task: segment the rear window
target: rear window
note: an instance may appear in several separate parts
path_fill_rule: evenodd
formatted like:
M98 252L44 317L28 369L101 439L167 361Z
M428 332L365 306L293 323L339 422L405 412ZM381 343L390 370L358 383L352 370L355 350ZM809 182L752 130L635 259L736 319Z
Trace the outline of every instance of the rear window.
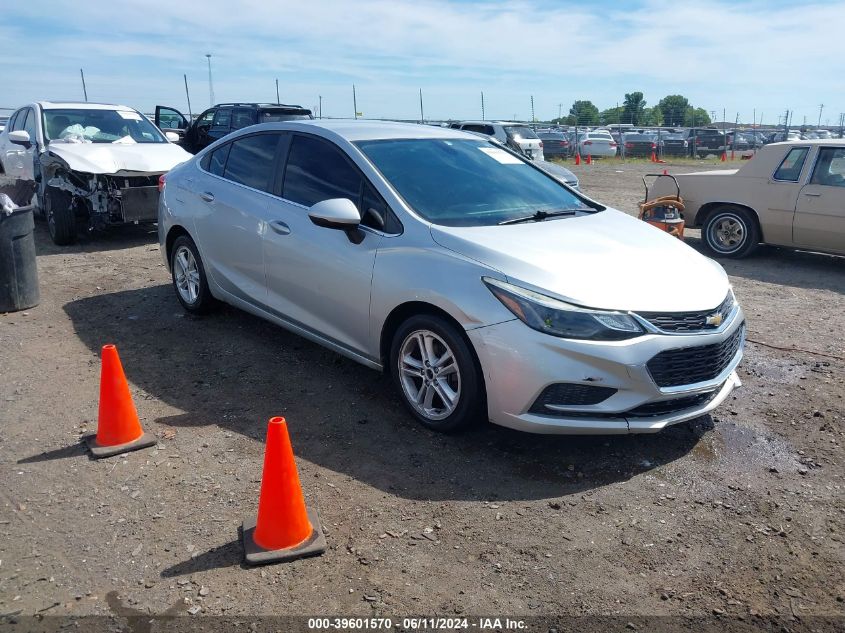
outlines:
M264 133L245 137L232 142L225 165L224 177L229 180L252 188L268 192L272 192L273 178L273 169L276 150L281 135L273 133L269 134Z
M277 109L264 109L259 112L259 123L264 123L294 120L306 120L314 118L308 109L275 108Z
M505 126L505 130L508 135L515 138L528 139L537 139L539 138L535 132L530 128L522 126Z
M799 148L792 148L787 154L774 174L774 179L779 180L797 182L800 176L809 148L805 147Z

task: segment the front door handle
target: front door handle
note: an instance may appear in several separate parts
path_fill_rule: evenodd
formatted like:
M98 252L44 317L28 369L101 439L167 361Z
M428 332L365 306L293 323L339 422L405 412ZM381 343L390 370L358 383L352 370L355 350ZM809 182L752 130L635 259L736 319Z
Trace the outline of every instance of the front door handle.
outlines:
M200 196L202 200L206 201L207 202L213 202L215 198L215 197L212 193L208 192L203 192Z
M281 221L277 220L269 223L270 228L276 233L282 235L290 235L291 231L288 225Z
M822 194L820 193L815 193L807 192L802 195L804 195L810 197L821 197Z

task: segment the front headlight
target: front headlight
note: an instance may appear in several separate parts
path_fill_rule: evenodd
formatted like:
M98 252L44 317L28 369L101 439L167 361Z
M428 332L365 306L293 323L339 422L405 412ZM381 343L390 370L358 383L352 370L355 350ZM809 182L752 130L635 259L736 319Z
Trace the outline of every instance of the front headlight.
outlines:
M498 280L484 277L483 281L490 290L509 311L531 328L552 335L565 338L612 341L632 338L642 335L644 331L634 318L627 314L619 312L592 310L575 306L553 298Z

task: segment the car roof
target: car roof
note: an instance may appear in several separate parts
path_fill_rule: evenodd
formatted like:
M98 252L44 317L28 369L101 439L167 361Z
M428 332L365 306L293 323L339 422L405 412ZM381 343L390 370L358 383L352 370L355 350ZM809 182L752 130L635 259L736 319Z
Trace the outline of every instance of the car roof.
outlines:
M40 101L36 104L45 110L56 109L69 109L110 110L130 111L135 112L133 108L124 105L84 102L66 102Z
M830 139L827 138L823 139L817 139L795 140L772 143L766 146L767 147L787 145L802 146L806 145L839 146L843 146L845 143L845 139Z
M407 139L464 139L479 140L478 135L454 129L417 124L375 120L327 119L317 119L313 120L287 121L261 124L244 129L249 131L270 130L288 130L308 132L318 130L323 130L351 142L364 140Z

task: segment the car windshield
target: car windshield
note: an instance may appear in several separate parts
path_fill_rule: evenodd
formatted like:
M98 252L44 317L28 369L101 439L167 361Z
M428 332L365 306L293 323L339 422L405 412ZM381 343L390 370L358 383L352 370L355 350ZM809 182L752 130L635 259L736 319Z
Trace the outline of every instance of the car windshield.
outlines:
M505 126L506 133L510 136L521 139L535 139L539 138L533 130L524 126Z
M501 147L482 140L443 139L360 140L356 144L414 211L432 223L448 226L487 226L528 216L573 210L591 212L595 210L553 178Z
M168 143L166 139L154 125L134 110L80 109L53 109L44 111L45 135L48 141L79 143Z
M309 111L301 109L267 109L260 111L259 118L259 123L265 123L295 120L307 120L313 118Z

